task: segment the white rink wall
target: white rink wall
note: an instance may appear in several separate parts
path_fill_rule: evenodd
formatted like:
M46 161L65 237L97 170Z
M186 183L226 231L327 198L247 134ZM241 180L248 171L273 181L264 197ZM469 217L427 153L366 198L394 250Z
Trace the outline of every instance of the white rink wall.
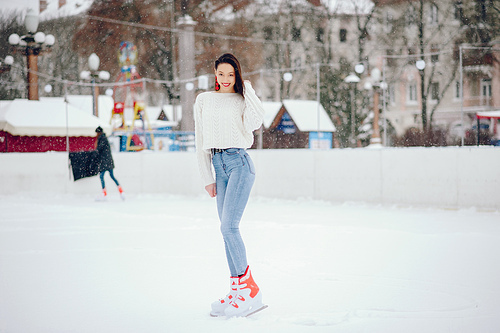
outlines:
M475 207L483 209L500 209L500 147L442 147L432 148L335 149L331 150L249 150L257 169L257 177L252 196L289 199L306 198L336 202L360 202L440 207ZM129 196L142 193L167 193L185 195L203 195L204 191L199 174L195 153L191 152L138 152L132 153L114 153L115 174ZM99 177L95 177L74 181L70 180L67 154L58 152L43 153L0 153L0 195L36 192L62 194L66 193L83 194L97 194L100 190ZM114 184L106 174L106 183L110 196L117 193Z

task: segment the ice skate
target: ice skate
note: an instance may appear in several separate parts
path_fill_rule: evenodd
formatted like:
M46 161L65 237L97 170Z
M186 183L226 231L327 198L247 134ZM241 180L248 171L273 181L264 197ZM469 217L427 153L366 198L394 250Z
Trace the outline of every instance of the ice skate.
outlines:
M268 307L262 303L262 295L251 274L249 267L248 266L245 274L237 280L237 287L236 285L237 292L236 296L233 298L224 312L227 317L243 317L251 315Z
M120 186L118 186L118 191L119 189L120 196L122 200L125 200L125 196L123 188Z
M101 194L97 196L95 200L98 201L106 201L107 199L107 192L105 188L104 188L101 193Z
M237 287L239 278L237 277L231 277L230 282L230 291L225 297L220 299L216 301L211 304L211 309L210 315L213 317L225 316L224 310L229 306L230 301L236 296L237 291Z

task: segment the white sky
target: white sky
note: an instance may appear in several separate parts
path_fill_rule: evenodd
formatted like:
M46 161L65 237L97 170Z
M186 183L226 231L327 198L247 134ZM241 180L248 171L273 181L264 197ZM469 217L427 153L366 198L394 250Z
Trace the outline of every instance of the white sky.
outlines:
M37 0L0 0L0 10L26 10L32 8L36 10L39 10L39 1Z

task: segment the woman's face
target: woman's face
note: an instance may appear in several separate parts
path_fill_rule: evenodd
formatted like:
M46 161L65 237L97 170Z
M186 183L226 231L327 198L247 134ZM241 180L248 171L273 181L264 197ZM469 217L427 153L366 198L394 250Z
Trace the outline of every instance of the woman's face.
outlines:
M225 63L220 63L215 72L220 88L219 92L226 93L235 93L234 87L236 79L235 71L232 65Z

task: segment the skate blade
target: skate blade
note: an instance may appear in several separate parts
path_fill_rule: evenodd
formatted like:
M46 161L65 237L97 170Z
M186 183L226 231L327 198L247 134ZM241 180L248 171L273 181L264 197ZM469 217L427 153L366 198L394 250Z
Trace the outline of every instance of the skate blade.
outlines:
M239 316L233 316L236 317L248 317L257 313L267 308L269 306L267 305L263 305L257 309L253 310L252 308L249 313L245 313ZM210 316L216 318L221 317L225 317L225 314L216 314L210 313Z
M254 310L249 310L252 312L248 312L250 313L244 315L244 317L248 317L257 313L267 308L269 306L267 305L263 305L259 308Z

